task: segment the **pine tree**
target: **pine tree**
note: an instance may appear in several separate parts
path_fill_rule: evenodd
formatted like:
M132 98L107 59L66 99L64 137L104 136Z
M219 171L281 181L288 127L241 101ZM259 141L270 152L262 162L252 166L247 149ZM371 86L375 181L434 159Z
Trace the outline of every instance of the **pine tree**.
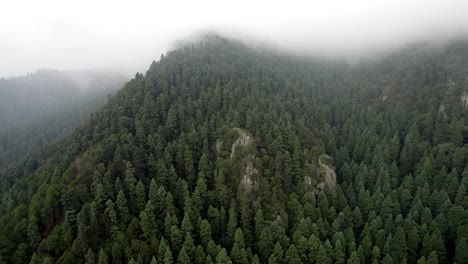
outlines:
M287 252L286 251L285 260L286 263L297 264L302 263L295 246L291 244Z
M328 255L327 251L323 245L320 245L317 252L316 256L313 258L311 259L310 257L309 259L313 260L317 263L331 264L332 257Z
M198 264L206 263L205 262L206 256L204 250L202 249L204 248L199 245L197 247L195 251L194 262Z
M266 263L271 264L275 264L280 263L275 259L277 258L273 255L272 255L268 258L268 262Z
M334 252L333 261L334 259L333 263L340 264L344 264L345 262L345 254L344 249L341 243L341 240L337 239L339 240L336 240L333 252Z
M394 261L390 254L388 254L382 259L382 263L386 264L390 264L394 263Z
M256 255L255 254L252 258L251 262L249 263L254 264L260 264L260 260L258 256Z
M168 246L168 244L165 238L161 238L158 249L156 257L157 257L157 262L159 263L163 263L164 259Z
M206 203L207 186L205 180L205 175L201 172L200 171L197 181L195 189L192 196L193 204L195 209L199 211L203 210Z
M238 226L237 219L237 213L235 207L233 205L229 211L229 220L227 225L226 236L226 243L229 244L233 244L233 242L234 236Z
M238 187L237 198L241 213L240 214L240 225L242 229L244 238L247 244L251 245L252 238L251 229L251 216L250 210L249 199L247 195L247 193L242 182L241 182Z
M136 186L136 201L137 211L140 212L144 210L145 209L146 201L147 201L146 196L145 188L142 182L140 181L139 180Z
M273 247L274 247L273 240L271 233L269 229L270 228L264 228L262 231L260 239L258 242L259 253L264 261L268 260L268 259L271 254Z
M196 248L195 246L195 242L191 235L187 234L186 234L182 247L185 248L186 251L190 258L193 259L195 255Z
M157 232L157 228L155 220L156 218L154 213L155 209L151 201L152 200L149 200L146 205L144 211L140 213L140 226L146 238L151 238L156 237Z
M171 251L169 247L167 247L164 255L163 263L166 264L173 264L173 256Z
M211 256L211 258L216 259L216 257L219 253L220 251L218 247L214 241L212 240L210 240L207 245L206 247L206 251L207 255Z
M182 247L178 256L177 263L183 264L187 264L191 263L190 257L189 256L186 251L184 247Z
M39 256L34 252L31 258L30 263L31 264L40 264L41 262Z
M234 240L234 244L232 248L230 256L231 256L233 263L238 264L247 264L247 252L246 254L244 239L242 229L238 228L236 231Z
M408 244L407 242L408 250L408 261L409 263L413 263L417 261L420 242L420 238L418 232L418 230L415 226L410 232L408 235Z
M271 260L275 262L276 263L282 263L283 261L284 256L284 252L282 247L280 243L278 242L277 242L270 257L271 259L271 257L275 258ZM270 260L269 261L270 263Z
M261 236L262 231L264 227L264 218L263 213L261 209L258 209L255 215L254 221L255 225L255 237L256 241L259 241Z
M208 243L212 238L211 237L211 227L210 223L206 220L203 220L200 225L200 230L199 232L201 243L204 247L206 247Z
M454 263L467 263L468 261L468 249L467 240L464 238L459 238L456 244L455 254L454 259Z
M317 237L316 234L312 234L309 238L308 240L309 248L309 254L308 259L311 261L316 261L319 256L319 249L321 245L320 241Z
M406 251L407 253L407 247L404 230L400 227L399 227L393 238L391 242L390 248L392 257L395 261L400 262L407 257Z
M423 256L417 261L417 264L426 264L427 262L426 258L427 257Z
M354 251L354 253L353 251L347 261L347 264L360 264L361 262L358 255L356 251Z
M232 264L232 262L228 256L226 251L227 250L223 248L218 254L216 258L216 263L221 264Z
M85 257L85 263L88 264L94 264L96 260L96 257L94 253L91 249L88 249L87 253Z
M427 259L426 263L429 264L437 264L439 263L436 252L434 251L433 250Z
M120 222L122 227L128 223L130 215L129 214L129 210L127 205L127 201L124 194L122 190L120 190L117 196L116 203L115 202L117 209L118 213Z
M98 260L98 264L107 264L108 262L108 258L105 252L103 252L105 251L101 249L99 255Z
M134 193L137 182L137 181L134 175L135 175L135 170L133 166L130 162L127 162L126 165L125 175L124 180L127 190L128 190L133 193Z
M379 248L380 247L374 246L372 250L372 258L371 256L372 262L373 264L376 263L380 263L380 259L381 255L380 257L381 252Z
M181 225L181 230L184 235L192 233L193 229L192 223L188 214L186 213L185 212Z
M182 246L182 234L179 228L175 225L174 224L171 228L169 240L171 245L171 249L175 251L175 252L180 251L180 250Z
M151 201L153 205L157 205L156 204L158 200L158 188L157 183L155 179L156 178L152 178L150 183L149 194L149 201Z

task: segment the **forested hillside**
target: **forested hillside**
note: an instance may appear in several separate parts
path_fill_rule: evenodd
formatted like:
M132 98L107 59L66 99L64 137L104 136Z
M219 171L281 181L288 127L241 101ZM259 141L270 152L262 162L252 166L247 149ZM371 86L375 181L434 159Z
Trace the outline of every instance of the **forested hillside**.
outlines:
M153 63L145 75L139 73L131 80L85 123L62 141L31 158L27 164L11 168L0 180L0 257L6 263L329 263L468 263L468 166L468 43L461 41L439 48L416 46L375 61L350 66L342 62L294 58L259 49L251 49L239 42L216 36L207 36L200 41L170 52Z
M41 148L66 136L88 118L89 114L105 103L108 95L119 88L124 82L123 76L113 73L86 71L79 72L50 70L40 70L25 76L6 79L0 79L0 169L23 161L30 155L36 154Z

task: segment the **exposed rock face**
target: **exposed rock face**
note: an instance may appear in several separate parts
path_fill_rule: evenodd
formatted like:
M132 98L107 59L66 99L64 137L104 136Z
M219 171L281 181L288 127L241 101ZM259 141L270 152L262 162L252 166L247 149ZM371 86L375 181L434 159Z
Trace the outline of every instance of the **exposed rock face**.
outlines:
M231 159L234 157L236 149L238 146L242 146L246 147L250 145L253 141L252 139L246 132L239 128L235 128L233 129L239 133L239 137L238 138L233 144L231 149L231 153L230 157Z
M306 189L312 191L316 194L321 191L322 191L328 186L331 190L335 190L337 185L336 174L334 170L333 163L333 159L326 154L322 154L318 159L318 164L315 163L311 166L313 167L312 171L315 171L315 175L304 175L304 185Z
M386 87L383 92L382 97L382 101L386 101L388 99L389 89L390 91L389 87Z
M462 94L461 99L461 105L462 109L467 109L468 107L468 91L466 91Z
M312 185L312 178L309 176L304 176L304 183L307 187L308 186Z
M250 161L248 161L247 166L245 170L245 174L243 176L242 180L242 184L243 184L245 189L248 193L252 191L253 187L255 187L252 180L255 175L258 175L258 170L254 167L252 162Z
M438 110L440 114L441 113L442 114L445 119L446 119L448 118L447 114L445 110L445 105L443 104L441 104Z
M249 193L258 186L254 182L254 177L258 176L259 172L254 165L255 157L255 153L248 151L244 156L240 157L240 161L239 166L245 168L243 174L241 181L246 191ZM231 160L235 158L236 151L239 147L243 147L248 148L253 147L254 142L253 138L249 135L243 130L239 128L234 128L234 130L238 132L239 136L236 140L232 145L231 149L230 158Z
M317 177L322 177L323 181L319 183L316 187L316 189L321 190L322 190L327 186L333 190L335 190L336 186L336 173L330 166L323 162L321 158L318 159L319 167L317 170Z
M216 143L216 147L217 153L220 153L222 149L223 144L221 140L218 140Z

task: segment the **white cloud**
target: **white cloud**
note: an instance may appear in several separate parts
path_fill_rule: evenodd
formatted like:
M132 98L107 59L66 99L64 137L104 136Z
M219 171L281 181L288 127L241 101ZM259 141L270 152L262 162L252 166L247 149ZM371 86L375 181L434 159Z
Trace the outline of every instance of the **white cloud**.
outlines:
M321 1L254 1L250 0L230 1L162 1L60 0L27 1L26 0L4 1L0 5L0 77L23 74L44 67L64 69L109 68L130 72L145 71L151 61L169 49L175 40L186 37L201 30L212 29L240 36L251 36L261 41L267 41L285 49L336 56L351 55L359 56L389 48L397 47L413 41L433 39L441 42L459 34L466 34L468 29L468 0L395 0Z

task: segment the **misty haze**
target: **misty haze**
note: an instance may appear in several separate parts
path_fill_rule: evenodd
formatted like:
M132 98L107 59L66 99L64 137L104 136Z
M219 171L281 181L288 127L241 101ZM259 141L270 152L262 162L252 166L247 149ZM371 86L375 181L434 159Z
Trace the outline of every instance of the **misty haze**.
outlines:
M0 263L152 263L216 263L220 264L277 263L359 264L364 263L468 263L468 1L457 0L371 1L367 0L318 2L222 1L22 1L3 3L0 18Z

